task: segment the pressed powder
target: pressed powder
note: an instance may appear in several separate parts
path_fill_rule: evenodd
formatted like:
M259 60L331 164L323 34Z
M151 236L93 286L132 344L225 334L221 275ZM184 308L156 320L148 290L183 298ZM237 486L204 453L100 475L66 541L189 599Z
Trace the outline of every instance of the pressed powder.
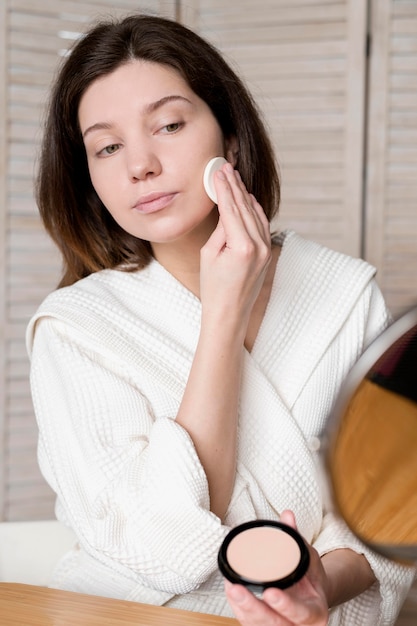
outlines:
M223 575L232 582L244 585L260 591L268 587L287 588L302 578L309 567L309 554L307 546L297 531L283 523L264 520L257 520L235 527L226 537L220 549L218 559L219 567Z

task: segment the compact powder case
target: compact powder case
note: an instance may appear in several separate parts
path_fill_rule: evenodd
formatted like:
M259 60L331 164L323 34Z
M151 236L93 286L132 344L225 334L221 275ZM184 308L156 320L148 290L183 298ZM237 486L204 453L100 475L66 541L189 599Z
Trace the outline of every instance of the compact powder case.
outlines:
M239 525L231 530L225 538L219 551L218 558L219 569L226 579L235 584L240 584L260 592L268 587L287 588L300 580L304 575L309 567L310 559L308 547L298 532L288 525L279 522L264 520L256 520Z

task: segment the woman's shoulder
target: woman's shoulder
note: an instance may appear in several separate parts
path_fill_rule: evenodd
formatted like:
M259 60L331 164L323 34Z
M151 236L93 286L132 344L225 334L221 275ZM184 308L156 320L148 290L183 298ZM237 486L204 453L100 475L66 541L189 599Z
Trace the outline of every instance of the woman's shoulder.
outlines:
M324 283L361 278L367 283L376 273L376 268L363 259L335 250L317 242L306 238L292 230L288 229L279 233L273 237L274 244L281 246L281 252L277 268L284 273L290 273L293 279L297 276L309 277L319 283Z
M190 328L196 325L195 319L200 305L199 300L179 283L157 261L152 261L145 268L133 271L113 270L104 270L90 275L69 286L58 289L49 294L41 304L29 322L26 333L26 341L29 352L35 336L35 332L44 320L49 320L48 327L69 334L80 333L84 336L119 337L121 333L137 338L140 327L144 334L163 334L168 319L172 325L181 324L185 327L184 333L191 333Z
M124 318L128 318L132 303L135 302L138 309L143 308L146 312L146 304L152 301L152 292L159 287L152 282L149 268L133 272L127 272L119 270L105 270L91 274L71 285L56 289L45 298L29 321L26 333L27 343L32 343L36 327L39 321L46 318L74 326L89 328L92 323L96 329L100 324L104 327L116 324Z
M107 269L93 273L86 277L79 280L71 285L59 288L48 294L38 308L38 313L49 310L65 307L85 306L89 304L99 303L108 306L113 302L123 303L124 299L130 300L135 291L142 292L156 288L152 278L152 268L148 266L141 270L127 271L116 269Z
M364 303L371 299L374 292L378 289L375 280L376 269L365 261L331 249L316 242L307 239L293 231L287 230L273 240L281 249L274 280L273 298L271 303L274 307L275 318L302 320L307 324L313 320L319 320L318 326L327 325L329 318L339 319L341 323L350 315L353 309L360 301Z
M368 262L361 258L329 247L312 239L306 237L291 229L285 229L274 234L272 239L275 244L280 246L284 250L293 254L297 253L300 255L323 255L327 257L339 258L351 262L372 267Z

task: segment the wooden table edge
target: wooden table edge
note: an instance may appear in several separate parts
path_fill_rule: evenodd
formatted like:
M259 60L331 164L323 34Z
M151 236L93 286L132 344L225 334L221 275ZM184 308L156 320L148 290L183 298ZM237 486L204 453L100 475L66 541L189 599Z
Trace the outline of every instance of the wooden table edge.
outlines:
M18 583L0 582L0 623L9 626L19 625L23 623L27 626L40 626L46 623L45 618L52 619L54 626L58 625L58 619L63 618L62 625L71 626L78 624L85 626L129 626L168 626L235 626L239 625L237 620L210 614L194 612L124 600L114 599ZM8 621L3 621L7 615Z

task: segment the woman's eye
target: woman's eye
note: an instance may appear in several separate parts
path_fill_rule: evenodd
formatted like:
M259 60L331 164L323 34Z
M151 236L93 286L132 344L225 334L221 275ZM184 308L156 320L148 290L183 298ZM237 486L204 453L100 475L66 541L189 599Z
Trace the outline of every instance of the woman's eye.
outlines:
M101 150L99 153L100 154L105 156L114 154L119 149L120 145L118 144L110 144Z
M175 123L167 124L164 128L166 129L167 133L173 133L179 130L181 124L177 122Z

